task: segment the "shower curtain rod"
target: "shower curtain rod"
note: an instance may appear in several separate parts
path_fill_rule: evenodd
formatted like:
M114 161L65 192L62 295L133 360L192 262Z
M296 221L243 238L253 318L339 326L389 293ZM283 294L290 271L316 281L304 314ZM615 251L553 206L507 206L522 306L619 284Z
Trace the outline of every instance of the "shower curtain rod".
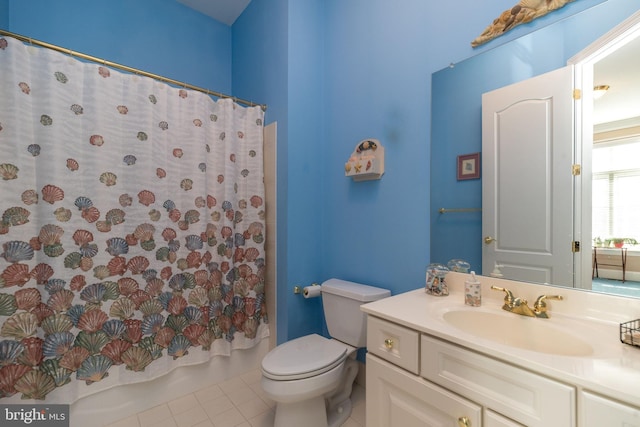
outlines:
M260 106L264 112L267 108L266 104L259 104L232 96L213 91L186 83L137 69L124 65L99 58L69 49L7 31L0 29L0 35L8 36L30 44L40 46L83 59L114 68L122 70L138 75L149 77L156 80L172 84L176 86L194 90L220 98L229 98L237 102L250 107Z

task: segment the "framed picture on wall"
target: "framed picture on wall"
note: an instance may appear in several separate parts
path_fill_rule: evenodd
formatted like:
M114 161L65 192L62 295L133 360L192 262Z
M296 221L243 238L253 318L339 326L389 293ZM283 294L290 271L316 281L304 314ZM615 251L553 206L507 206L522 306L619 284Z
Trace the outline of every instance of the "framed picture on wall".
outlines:
M457 179L460 180L476 179L480 178L480 152L471 154L463 155L459 155L457 158Z

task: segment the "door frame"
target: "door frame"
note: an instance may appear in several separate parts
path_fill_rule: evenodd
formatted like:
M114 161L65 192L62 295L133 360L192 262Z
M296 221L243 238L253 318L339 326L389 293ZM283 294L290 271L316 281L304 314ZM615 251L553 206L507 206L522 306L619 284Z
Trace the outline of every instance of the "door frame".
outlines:
M593 125L593 102L584 102L593 98L593 83L594 66L597 62L632 40L640 36L640 11L638 11L567 61L567 65L574 65L574 88L580 91L580 101L575 104L574 130L575 140L575 163L581 164L581 175L575 178L574 207L574 235L576 240L581 242L581 251L574 254L574 287L579 288L591 289L591 280L585 280L592 277L592 252L591 248L592 236L592 214L591 210Z

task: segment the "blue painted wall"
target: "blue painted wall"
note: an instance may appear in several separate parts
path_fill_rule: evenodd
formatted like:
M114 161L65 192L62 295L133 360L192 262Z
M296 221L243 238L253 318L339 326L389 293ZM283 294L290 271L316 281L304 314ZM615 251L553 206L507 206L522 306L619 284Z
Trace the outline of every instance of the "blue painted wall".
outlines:
M292 287L337 277L388 287L395 294L422 286L425 266L432 258L430 221L435 207L430 206L430 194L446 194L457 191L455 182L431 186L431 74L449 65L494 49L508 41L590 8L604 0L579 0L550 15L523 26L475 50L469 44L501 12L512 7L516 0L429 2L422 0L400 0L391 5L385 0L254 0L231 28L187 8L173 0L150 0L94 2L75 0L0 0L0 24L8 30L183 81L269 105L265 122L278 121L278 245L277 326L279 343L309 332L322 332L323 323L320 300L304 300L292 294ZM381 181L356 183L344 177L343 165L358 142L366 138L378 138L386 148L386 172ZM561 62L571 52L578 52L578 42L598 37L589 25L582 26L570 37L547 41L564 49L562 60L555 56L549 61ZM607 10L623 15L638 6L638 0L607 0ZM502 73L497 68L475 78ZM462 144L451 152L472 151ZM437 166L447 173L448 162ZM469 122L465 115L456 125Z
M120 0L98 1L66 0L8 0L9 25L2 27L12 32L149 72L224 93L231 93L231 28L195 11L173 0Z
M322 197L328 190L325 180L326 159L328 152L326 125L323 115L325 110L323 61L324 0L307 0L303 1L289 1L289 30L288 93L289 107L288 116L289 130L288 161L289 186L287 210L288 235L287 277L289 285L296 284L306 285L326 278L322 275L326 266L321 252L329 239L325 238L321 220L332 207L327 207ZM287 328L289 337L295 337L314 332L319 332L323 327L321 299L302 300L287 289L286 293L288 316Z
M327 240L322 234L321 219L327 209L323 204L325 159L327 152L323 115L324 111L323 37L324 25L322 0L310 0L302 2L253 0L243 14L233 25L233 92L239 96L254 96L269 105L266 122L278 121L278 265L277 316L278 342L314 332L321 332L323 328L321 299L304 300L301 296L293 294L293 286L303 286L323 280L322 248Z
M232 30L232 63L235 70L233 81L233 92L240 97L250 97L268 105L268 109L265 116L265 123L278 122L277 149L277 201L270 201L277 204L277 276L278 280L276 298L278 343L285 341L288 337L288 301L291 297L288 282L288 184L289 171L288 148L289 144L288 59L289 52L288 45L288 0L253 0L234 24ZM319 316L317 312L308 318L315 318Z
M0 28L3 28L8 30L9 26L9 0L0 0Z

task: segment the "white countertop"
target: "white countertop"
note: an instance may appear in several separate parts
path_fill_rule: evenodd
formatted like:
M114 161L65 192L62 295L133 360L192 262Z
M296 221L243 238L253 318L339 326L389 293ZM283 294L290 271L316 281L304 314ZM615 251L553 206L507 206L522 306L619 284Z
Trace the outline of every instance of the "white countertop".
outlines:
M640 407L640 349L620 342L619 323L640 318L640 300L606 295L571 289L529 284L491 278L479 277L482 284L482 307L472 307L464 304L464 281L469 275L450 272L446 278L451 294L445 297L428 296L422 288L363 305L361 309L368 314L382 318L543 375ZM588 356L565 356L538 352L510 346L488 339L484 339L455 327L445 321L442 315L453 310L485 311L515 316L514 321L545 322L545 326L571 333L592 345L593 353ZM528 299L530 307L538 295L562 294L564 301L547 301L550 319L528 318L501 310L504 293L489 289L492 284L512 290L515 296ZM496 324L495 328L504 328L507 324Z

